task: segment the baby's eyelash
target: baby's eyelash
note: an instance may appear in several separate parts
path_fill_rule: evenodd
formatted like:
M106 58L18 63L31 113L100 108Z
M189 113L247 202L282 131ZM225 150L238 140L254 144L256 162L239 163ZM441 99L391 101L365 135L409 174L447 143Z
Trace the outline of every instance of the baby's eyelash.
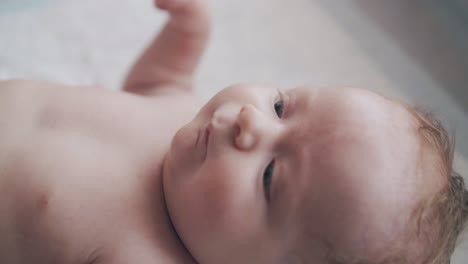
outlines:
M275 111L279 118L282 118L284 113L285 105L285 96L283 92L279 90L278 91L278 99L276 99L274 103L274 107Z

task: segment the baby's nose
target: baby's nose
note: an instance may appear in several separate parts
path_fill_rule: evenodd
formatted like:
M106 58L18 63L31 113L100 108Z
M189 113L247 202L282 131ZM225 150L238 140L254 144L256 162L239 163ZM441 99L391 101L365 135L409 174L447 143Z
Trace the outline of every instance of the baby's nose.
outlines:
M260 118L261 113L251 104L247 104L242 106L239 112L237 119L237 125L239 129L239 133L235 139L235 143L238 148L246 150L253 148L258 143L260 135Z

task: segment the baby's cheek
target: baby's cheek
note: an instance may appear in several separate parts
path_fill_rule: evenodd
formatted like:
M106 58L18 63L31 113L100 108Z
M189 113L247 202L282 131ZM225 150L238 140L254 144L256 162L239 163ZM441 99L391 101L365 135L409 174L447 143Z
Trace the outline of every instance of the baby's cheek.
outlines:
M229 213L231 209L232 197L233 195L231 186L227 183L225 175L221 172L213 169L209 170L206 170L199 175L199 181L197 182L198 190L197 197L199 198L197 206L200 210L200 217L206 218L206 221L215 224L222 221Z
M232 225L245 218L248 213L245 208L251 206L252 202L247 199L249 190L247 186L243 186L241 174L237 169L233 175L232 171L221 166L207 166L198 176L197 186L198 191L197 196L197 205L200 210L198 217L203 218L206 222L209 228L219 228L224 230L234 228Z

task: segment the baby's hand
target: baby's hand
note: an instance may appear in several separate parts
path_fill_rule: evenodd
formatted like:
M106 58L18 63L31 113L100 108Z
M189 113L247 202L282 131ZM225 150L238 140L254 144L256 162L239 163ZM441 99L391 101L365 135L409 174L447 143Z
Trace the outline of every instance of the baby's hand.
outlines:
M154 3L157 8L167 11L171 16L171 22L175 28L176 28L187 33L203 34L209 31L210 19L210 15L208 9L207 0L154 0Z
M162 30L140 57L130 71L124 85L124 90L145 95L157 95L156 91L163 91L163 87L177 87L187 91L191 91L192 85L192 76L197 66L204 49L210 33L210 16L207 4L207 0L153 0L157 8L167 11L171 16Z
M167 11L170 13L184 13L188 14L192 13L196 13L206 9L205 5L206 5L205 0L155 0L154 2L156 7L163 10Z

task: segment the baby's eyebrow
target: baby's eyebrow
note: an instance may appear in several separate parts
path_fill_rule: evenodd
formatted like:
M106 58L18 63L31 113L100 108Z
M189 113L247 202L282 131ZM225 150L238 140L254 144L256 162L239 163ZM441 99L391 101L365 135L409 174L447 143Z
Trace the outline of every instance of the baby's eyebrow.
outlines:
M305 95L301 95L297 89L293 89L287 92L290 97L292 106L296 111L301 108L301 110L303 109L306 104L307 98Z

